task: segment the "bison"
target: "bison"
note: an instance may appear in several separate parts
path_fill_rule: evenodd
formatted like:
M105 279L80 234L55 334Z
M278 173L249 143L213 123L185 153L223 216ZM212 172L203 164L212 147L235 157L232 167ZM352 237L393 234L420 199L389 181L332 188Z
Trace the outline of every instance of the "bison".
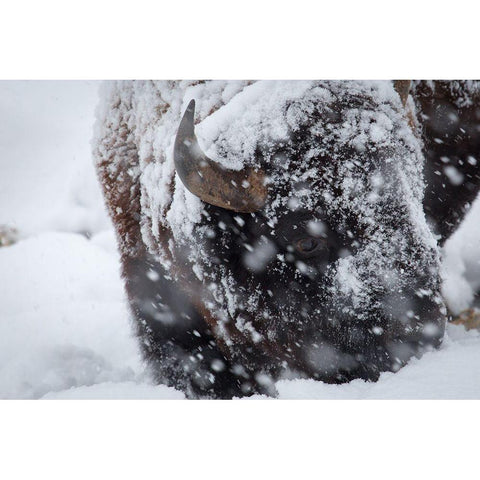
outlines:
M155 380L182 390L190 398L229 398L260 393L275 396L275 381L282 378L311 378L338 384L355 379L376 380L383 371L397 371L412 357L441 345L447 312L440 293L440 245L454 229L475 196L480 179L475 155L480 146L480 114L477 82L337 81L122 81L105 84L97 114L94 156L107 207L116 231L126 289L141 350Z

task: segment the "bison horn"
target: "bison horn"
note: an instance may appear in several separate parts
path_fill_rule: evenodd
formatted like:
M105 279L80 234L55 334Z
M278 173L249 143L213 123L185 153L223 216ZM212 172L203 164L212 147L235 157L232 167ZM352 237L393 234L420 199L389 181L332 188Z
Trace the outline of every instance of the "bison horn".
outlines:
M261 171L248 167L240 171L229 170L208 158L202 151L195 136L194 125L195 101L191 100L185 112L180 124L175 141L174 150L174 163L178 175L187 189L202 200L207 203L230 210L247 213L258 211L264 206L267 195L267 188L265 184L265 174Z
M394 84L394 88L399 95L402 102L403 106L405 106L409 93L411 84L411 80L396 80L392 83Z

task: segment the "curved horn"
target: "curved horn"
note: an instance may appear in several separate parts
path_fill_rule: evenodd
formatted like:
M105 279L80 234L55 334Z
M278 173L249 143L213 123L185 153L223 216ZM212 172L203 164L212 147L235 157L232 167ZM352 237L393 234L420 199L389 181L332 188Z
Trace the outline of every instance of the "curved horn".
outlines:
M411 84L411 80L394 80L393 82L394 88L399 95L402 102L403 106L405 106L409 93Z
M255 170L249 167L239 171L227 170L218 163L211 160L202 152L195 135L194 128L195 101L191 100L185 112L180 124L175 141L174 150L174 161L176 170L185 187L192 193L207 203L227 209L239 212L249 213L257 211L264 206L267 195L267 188L265 184L265 174L260 170Z

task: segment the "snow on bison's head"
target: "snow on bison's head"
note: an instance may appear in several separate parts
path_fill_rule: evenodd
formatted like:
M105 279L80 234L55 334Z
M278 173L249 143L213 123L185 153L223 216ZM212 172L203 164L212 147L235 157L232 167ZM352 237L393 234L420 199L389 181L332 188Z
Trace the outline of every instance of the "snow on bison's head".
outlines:
M413 134L401 99L391 82L267 82L205 82L198 85L176 82L122 84L111 89L106 117L97 150L98 165L108 205L118 231L126 284L145 356L154 368L158 380L182 388L192 395L232 396L258 391L274 392L273 381L279 378L304 377L339 383L356 378L376 379L381 371L396 371L412 357L439 344L444 333L445 311L439 292L439 258L436 242L426 223L422 207L424 162L418 138Z

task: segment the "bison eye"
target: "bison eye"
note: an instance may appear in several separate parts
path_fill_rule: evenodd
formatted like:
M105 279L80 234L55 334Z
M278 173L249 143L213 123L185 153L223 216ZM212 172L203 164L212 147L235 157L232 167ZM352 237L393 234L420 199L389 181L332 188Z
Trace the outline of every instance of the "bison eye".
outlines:
M317 249L320 243L320 240L318 239L313 238L309 237L310 238L306 238L298 240L295 245L297 250L298 251L302 253L311 253Z

